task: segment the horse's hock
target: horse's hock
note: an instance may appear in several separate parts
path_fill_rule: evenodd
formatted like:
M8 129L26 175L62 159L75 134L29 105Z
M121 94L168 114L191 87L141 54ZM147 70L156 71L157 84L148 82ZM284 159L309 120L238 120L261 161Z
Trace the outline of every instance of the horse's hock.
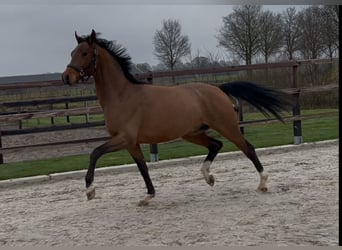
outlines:
M211 187L205 182L200 171L201 160L172 161L168 164L163 162L163 167L150 167L150 172L157 191L156 196L147 207L137 207L137 201L143 194L144 185L138 170L112 175L99 171L95 184L97 188L97 196L91 201L86 201L83 177L67 179L59 181L53 179L45 182L7 187L1 187L0 192L2 199L0 206L2 213L0 220L0 246L32 246L36 245L59 246L110 245L133 246L168 246L189 245L193 246L210 245L226 246L235 245L275 245L282 246L301 245L308 246L327 245L338 245L338 141L306 144L300 146L285 146L257 151L270 177L268 193L257 192L258 177L250 161L239 153L220 154L211 169L216 179L215 187Z

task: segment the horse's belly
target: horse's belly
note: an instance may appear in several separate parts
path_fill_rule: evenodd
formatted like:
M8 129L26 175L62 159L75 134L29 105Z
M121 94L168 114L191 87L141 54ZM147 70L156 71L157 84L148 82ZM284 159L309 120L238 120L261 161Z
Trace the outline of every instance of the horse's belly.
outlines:
M143 126L140 128L138 137L139 143L159 143L174 140L183 136L193 131L200 126L201 122L198 115L195 115L194 110L192 113L184 114L181 109L176 113L170 112L157 115L154 117L144 121Z
M152 126L147 128L142 131L139 132L138 141L138 143L160 143L174 140L183 136L193 130L193 128L189 126L187 125L189 124L184 124L184 126L180 126L176 124L172 123L168 123L169 127L161 124L152 127Z

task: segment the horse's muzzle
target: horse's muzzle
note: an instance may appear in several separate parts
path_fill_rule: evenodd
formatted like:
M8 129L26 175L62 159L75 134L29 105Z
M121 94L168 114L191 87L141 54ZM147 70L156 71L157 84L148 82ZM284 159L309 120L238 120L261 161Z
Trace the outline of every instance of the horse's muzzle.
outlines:
M69 85L70 85L70 82L69 75L64 76L64 74L62 74L62 80L64 84Z
M68 85L72 85L78 83L79 79L77 79L77 74L76 74L71 70L67 68L62 75L62 80L64 84Z

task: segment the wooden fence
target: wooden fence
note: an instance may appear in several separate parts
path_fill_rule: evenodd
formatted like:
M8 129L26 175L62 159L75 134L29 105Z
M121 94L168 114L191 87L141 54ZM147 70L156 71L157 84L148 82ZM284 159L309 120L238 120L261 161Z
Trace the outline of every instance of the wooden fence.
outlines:
M0 123L9 123L18 122L18 127L13 129L0 130L0 164L3 163L3 154L13 150L18 150L26 148L45 147L86 142L101 141L109 137L106 137L68 141L31 145L26 145L2 148L1 137L23 134L85 128L95 127L104 125L104 121L90 122L87 117L92 114L102 114L101 107L97 105L89 106L85 104L89 102L98 100L96 96L92 95L90 96L70 97L54 98L13 102L6 102L0 103L0 108L7 111L0 113ZM322 60L308 60L284 62L280 63L259 64L239 66L233 66L217 68L193 70L187 70L168 72L152 72L136 75L134 76L139 79L146 79L151 85L155 79L163 77L171 77L206 74L212 74L261 69L287 68L291 68L291 87L282 90L294 96L294 100L292 116L284 117L284 121L293 121L294 140L294 144L298 144L302 143L302 133L301 120L333 115L337 112L329 113L324 113L308 116L302 116L300 110L300 94L304 93L328 91L338 89L338 84L333 84L307 88L300 88L298 80L298 66L310 64L321 64L332 63L332 61L324 59ZM59 86L63 84L59 79L55 81L27 83L23 84L4 84L0 85L0 90L44 87L49 86ZM51 126L35 128L22 128L22 121L29 119L38 119L47 117L51 119ZM243 127L259 124L265 124L279 122L275 119L265 119L253 121L243 121L242 109L240 109L240 126L243 133ZM29 107L43 105L49 105L53 106L55 103L64 108L45 110L31 111L24 108ZM83 115L86 117L86 123L78 123L74 124L70 123L70 116ZM158 161L158 146L154 144L150 146L151 161ZM57 117L65 117L67 125L55 125L53 120ZM68 107L70 103L84 103L83 107L72 108Z

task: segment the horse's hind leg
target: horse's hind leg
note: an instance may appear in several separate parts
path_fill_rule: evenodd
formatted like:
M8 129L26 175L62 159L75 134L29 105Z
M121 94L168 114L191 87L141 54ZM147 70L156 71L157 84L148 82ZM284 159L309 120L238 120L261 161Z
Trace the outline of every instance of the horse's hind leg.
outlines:
M267 192L268 189L266 184L268 179L268 174L264 172L264 169L258 158L253 145L251 144L245 139L245 141L247 145L247 151L246 153L244 152L248 158L252 161L258 172L260 176L260 183L257 189L263 192Z
M182 137L184 140L200 145L207 147L209 151L207 156L201 168L201 171L207 183L211 186L213 186L215 182L214 176L210 173L210 166L212 162L222 147L222 142L210 137L204 132L203 132L199 134L189 134L185 136Z
M234 126L229 129L225 129L224 131L218 131L229 140L235 144L253 163L260 176L260 183L257 189L263 192L266 192L268 188L267 187L266 183L268 178L268 174L264 172L264 169L261 163L258 158L253 145L251 144L244 138L239 129L238 126Z

